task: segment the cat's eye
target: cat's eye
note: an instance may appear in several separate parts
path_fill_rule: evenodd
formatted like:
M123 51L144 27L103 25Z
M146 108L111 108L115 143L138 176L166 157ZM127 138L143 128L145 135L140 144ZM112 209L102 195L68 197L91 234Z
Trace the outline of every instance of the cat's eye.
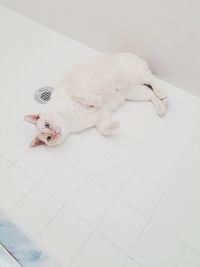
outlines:
M45 127L49 129L50 128L50 124L47 122L45 122Z
M48 136L47 139L48 142L51 141L51 136Z

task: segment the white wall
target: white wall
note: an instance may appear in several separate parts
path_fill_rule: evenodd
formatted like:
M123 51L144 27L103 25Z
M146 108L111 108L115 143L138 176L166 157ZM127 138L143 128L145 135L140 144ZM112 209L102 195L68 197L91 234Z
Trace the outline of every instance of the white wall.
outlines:
M200 91L199 87L200 81L200 32L199 28L200 24L200 15L199 17L200 4L199 0L105 0L5 0L0 0L0 4L15 10L22 14L35 20L55 30L65 34L92 46L97 49L104 51L117 51L126 50L134 52L142 56L148 60L154 70L160 77L185 89L200 95Z

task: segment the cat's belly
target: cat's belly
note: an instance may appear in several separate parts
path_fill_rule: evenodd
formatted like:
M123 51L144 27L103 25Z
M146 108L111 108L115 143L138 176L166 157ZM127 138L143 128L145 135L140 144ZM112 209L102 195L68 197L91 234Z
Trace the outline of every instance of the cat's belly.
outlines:
M88 90L88 92L101 96L103 99L104 100L111 99L116 93L121 95L124 96L128 95L131 90L132 90L138 85L142 84L142 80L140 79L135 79L134 81L129 79L123 79L119 80L121 79L117 77L115 79L109 80L108 80L97 85L92 87L92 83Z
M145 61L141 59L136 56L129 53L119 53L115 54L105 55L95 57L90 60L89 61L79 65L73 69L69 74L67 83L69 86L69 79L70 81L71 89L79 91L85 91L102 96L115 90L123 91L125 90L132 89L136 86L143 83L145 81L145 77L148 73L149 69Z

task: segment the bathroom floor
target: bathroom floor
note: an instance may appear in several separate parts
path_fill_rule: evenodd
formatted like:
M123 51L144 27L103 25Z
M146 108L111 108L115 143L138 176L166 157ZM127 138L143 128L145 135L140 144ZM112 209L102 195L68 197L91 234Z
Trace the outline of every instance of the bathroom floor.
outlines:
M79 267L185 267L200 267L200 99L171 85L163 83L170 100L170 110L165 118L157 117L150 103L128 103L114 115L121 123L121 127L114 136L107 138L101 136L93 129L69 137L64 145L53 149L42 147L29 150L29 144L35 133L34 128L23 121L23 116L29 113L38 112L42 106L34 102L33 93L36 89L46 86L53 86L72 65L98 52L86 46L65 37L0 6L0 117L1 121L0 146L0 209L30 237L34 240L62 266Z

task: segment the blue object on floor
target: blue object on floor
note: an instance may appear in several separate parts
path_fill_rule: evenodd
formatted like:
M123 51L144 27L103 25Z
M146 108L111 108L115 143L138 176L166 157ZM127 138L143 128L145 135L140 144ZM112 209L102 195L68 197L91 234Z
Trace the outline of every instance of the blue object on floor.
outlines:
M0 248L0 257L5 257L10 255L6 255L6 251L3 251L3 248L13 257L13 265L10 265L10 267L16 267L20 266L27 267L58 267L58 265L48 256L39 249L34 242L30 241L16 226L1 214L0 215L0 245L4 246ZM1 259L0 262L1 264Z

